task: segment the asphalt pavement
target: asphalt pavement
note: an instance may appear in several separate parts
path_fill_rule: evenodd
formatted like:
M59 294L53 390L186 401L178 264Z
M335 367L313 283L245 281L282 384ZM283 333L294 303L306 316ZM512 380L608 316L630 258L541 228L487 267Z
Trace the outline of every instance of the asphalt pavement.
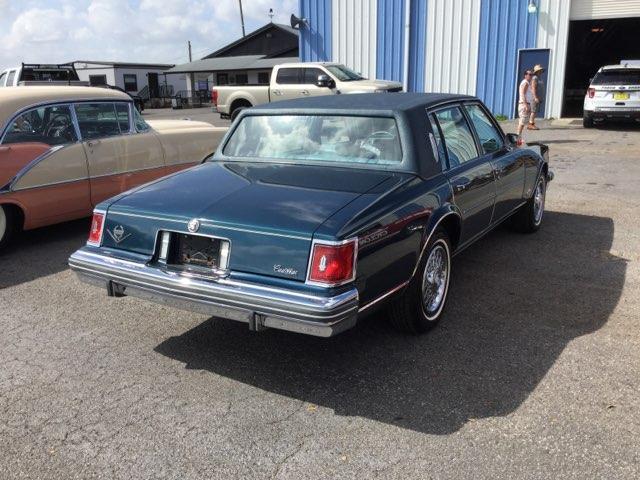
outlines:
M131 298L107 299L105 291L80 283L67 267L66 258L85 241L90 222L83 220L24 233L14 247L0 257L0 478L69 479L110 478L244 478L334 479L339 478L636 479L640 477L640 169L640 129L622 126L587 131L573 122L542 122L540 132L529 132L528 139L549 143L555 179L549 188L542 230L532 235L520 235L501 227L455 258L449 302L443 322L431 334L415 337L398 334L388 326L383 313L334 338L324 339L271 330L253 334L246 325L176 310ZM217 122L208 108L188 111L145 112L145 118L187 117Z

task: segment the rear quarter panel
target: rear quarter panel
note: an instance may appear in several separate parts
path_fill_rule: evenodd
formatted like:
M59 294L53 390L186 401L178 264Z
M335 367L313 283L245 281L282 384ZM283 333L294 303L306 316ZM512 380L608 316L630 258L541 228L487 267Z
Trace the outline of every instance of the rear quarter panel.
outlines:
M164 129L156 132L164 150L166 167L169 172L173 170L182 168L199 163L207 157L215 152L227 130L226 128L216 127L206 127L208 128L195 127L192 129L178 128L174 129Z
M440 175L429 180L416 177L404 183L381 198L375 204L370 204L367 194L361 196L346 208L337 213L321 226L313 237L332 236L339 238L350 238L355 236L359 238L356 285L360 295L361 306L365 306L379 297L409 281L416 266L424 243L436 218L440 215L451 194L449 184L444 176Z

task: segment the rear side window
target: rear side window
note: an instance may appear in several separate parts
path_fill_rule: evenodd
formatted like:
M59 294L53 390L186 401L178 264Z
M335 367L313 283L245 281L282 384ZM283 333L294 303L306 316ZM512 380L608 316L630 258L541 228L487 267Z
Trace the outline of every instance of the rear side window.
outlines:
M436 153L438 162L440 163L443 170L447 168L446 163L446 155L444 143L440 133L439 127L435 117L432 113L429 118L432 130L433 137L433 141L436 144L431 146L434 148L434 153Z
M280 68L277 75L276 82L279 84L300 84L300 71L303 69L297 68Z
M480 106L475 104L464 106L475 129L484 153L487 154L495 152L499 150L503 147L503 141L502 136L490 119Z
M34 109L22 114L16 118L8 130L2 143L5 144L28 143L43 143L52 146L61 145L76 142L77 138L71 115L69 106L49 106Z
M478 157L478 153L473 135L467 122L462 112L459 107L453 107L436 112L435 115L443 135L445 146L450 169L463 163Z
M75 108L82 139L85 140L121 135L121 131L120 126L116 112L115 104L111 103L87 103L75 105Z
M611 70L603 71L597 74L592 81L592 85L629 85L640 86L640 69L621 69L619 70Z
M15 77L16 70L12 70L8 72L6 83L6 86L13 86L13 82Z
M115 103L116 109L117 118L119 125L121 133L126 133L130 131L130 127L129 108L128 104L124 103Z

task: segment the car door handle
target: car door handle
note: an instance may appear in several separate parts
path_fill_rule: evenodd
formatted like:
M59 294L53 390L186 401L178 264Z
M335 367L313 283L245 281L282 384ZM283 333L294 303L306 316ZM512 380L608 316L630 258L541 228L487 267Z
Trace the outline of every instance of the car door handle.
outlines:
M308 90L302 90L300 93L303 95L308 95L310 94Z
M91 140L87 142L87 144L89 147L93 147L100 144L100 140Z
M273 90L272 93L277 96L281 96L282 95L282 91L278 90Z

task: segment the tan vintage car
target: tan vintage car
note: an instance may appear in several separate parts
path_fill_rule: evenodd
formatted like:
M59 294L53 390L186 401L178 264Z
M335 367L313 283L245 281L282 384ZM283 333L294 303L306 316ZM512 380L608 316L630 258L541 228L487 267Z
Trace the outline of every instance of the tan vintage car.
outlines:
M119 91L90 87L58 87L0 88L0 248L6 245L16 232L88 216L96 204L123 191L198 163L214 152L226 130L206 123L187 120L161 120L145 121L134 107L131 97Z

